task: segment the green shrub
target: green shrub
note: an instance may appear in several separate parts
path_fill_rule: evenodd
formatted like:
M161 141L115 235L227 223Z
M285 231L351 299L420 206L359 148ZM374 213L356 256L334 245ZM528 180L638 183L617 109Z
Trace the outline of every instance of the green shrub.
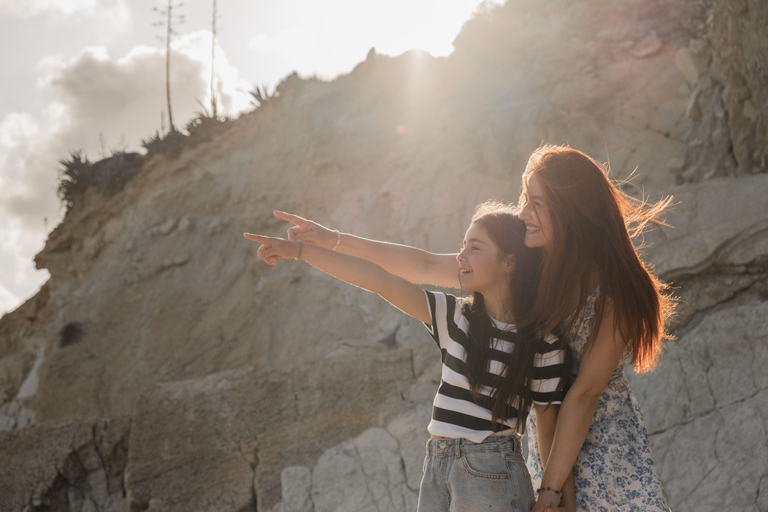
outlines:
M231 120L227 117L218 118L207 115L207 113L200 113L198 116L192 119L186 124L185 129L191 139L198 143L209 140L216 134L220 132Z
M57 193L63 204L70 208L84 197L89 188L93 188L99 193L104 194L110 197L121 191L125 186L142 168L144 157L137 153L115 152L109 157L92 164L83 154L82 150L71 152L70 159L62 159Z
M92 179L92 165L83 154L82 150L70 152L70 160L64 159L59 161L63 168L59 172L59 184L57 190L57 194L62 203L66 205L68 209L73 206L77 199L83 196Z
M184 147L187 137L181 132L175 129L168 132L165 136L161 136L157 131L154 136L147 139L142 139L140 145L146 149L148 157L154 154L160 154L171 157L176 157Z
M249 100L254 109L255 110L269 102L278 96L277 91L276 91L271 94L269 93L267 84L260 85L255 85L252 90L248 91L251 97Z
M95 169L97 190L111 197L124 189L125 185L141 170L145 158L139 153L116 152L110 157L102 160L94 164Z

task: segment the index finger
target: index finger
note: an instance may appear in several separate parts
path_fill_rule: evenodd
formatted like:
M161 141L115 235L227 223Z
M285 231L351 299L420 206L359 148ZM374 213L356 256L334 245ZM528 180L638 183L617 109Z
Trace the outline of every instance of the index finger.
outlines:
M303 222L306 222L306 219L296 215L285 212L274 210L273 213L275 216L281 219L292 223L298 225Z
M271 237L267 237L265 236L248 233L244 233L244 237L250 240L255 241L262 244L263 245L268 243L272 241L274 239Z

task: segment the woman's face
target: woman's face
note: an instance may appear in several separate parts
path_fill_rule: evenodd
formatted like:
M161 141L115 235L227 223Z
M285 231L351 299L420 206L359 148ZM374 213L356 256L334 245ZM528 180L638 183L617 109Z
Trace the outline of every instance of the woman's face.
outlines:
M525 245L530 248L536 247L541 248L545 248L551 244L553 239L553 234L550 210L539 182L536 176L531 176L528 180L525 195L525 204L519 216L526 224Z

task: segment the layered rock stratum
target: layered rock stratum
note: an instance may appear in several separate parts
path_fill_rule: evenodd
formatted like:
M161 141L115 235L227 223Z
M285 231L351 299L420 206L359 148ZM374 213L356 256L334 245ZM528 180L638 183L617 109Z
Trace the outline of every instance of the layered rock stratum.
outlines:
M760 0L578 0L509 0L505 6L482 11L463 27L451 56L437 59L417 50L393 58L371 52L351 73L328 82L289 76L279 87L279 96L182 150L176 158L153 155L123 191L109 198L94 192L70 209L35 261L52 275L37 295L0 321L0 510L15 511L391 511L414 510L431 402L439 377L439 355L420 325L373 296L292 260L270 268L258 261L242 231L279 234L287 227L270 215L273 208L291 211L347 232L449 252L457 247L475 204L488 198L515 201L527 156L541 143L567 143L609 163L616 179L634 178L625 190L655 198L670 194L677 200L666 221L673 226L647 233L643 253L660 276L674 285L682 302L672 341L655 373L630 376L647 422L655 457L673 511L768 511L768 199L768 4Z

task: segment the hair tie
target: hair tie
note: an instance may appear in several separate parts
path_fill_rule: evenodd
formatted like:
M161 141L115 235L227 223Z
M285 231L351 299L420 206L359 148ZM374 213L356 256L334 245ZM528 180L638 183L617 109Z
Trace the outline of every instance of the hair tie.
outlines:
M302 241L300 240L298 240L299 246L299 250L297 256L293 259L298 260L301 258L302 250Z

